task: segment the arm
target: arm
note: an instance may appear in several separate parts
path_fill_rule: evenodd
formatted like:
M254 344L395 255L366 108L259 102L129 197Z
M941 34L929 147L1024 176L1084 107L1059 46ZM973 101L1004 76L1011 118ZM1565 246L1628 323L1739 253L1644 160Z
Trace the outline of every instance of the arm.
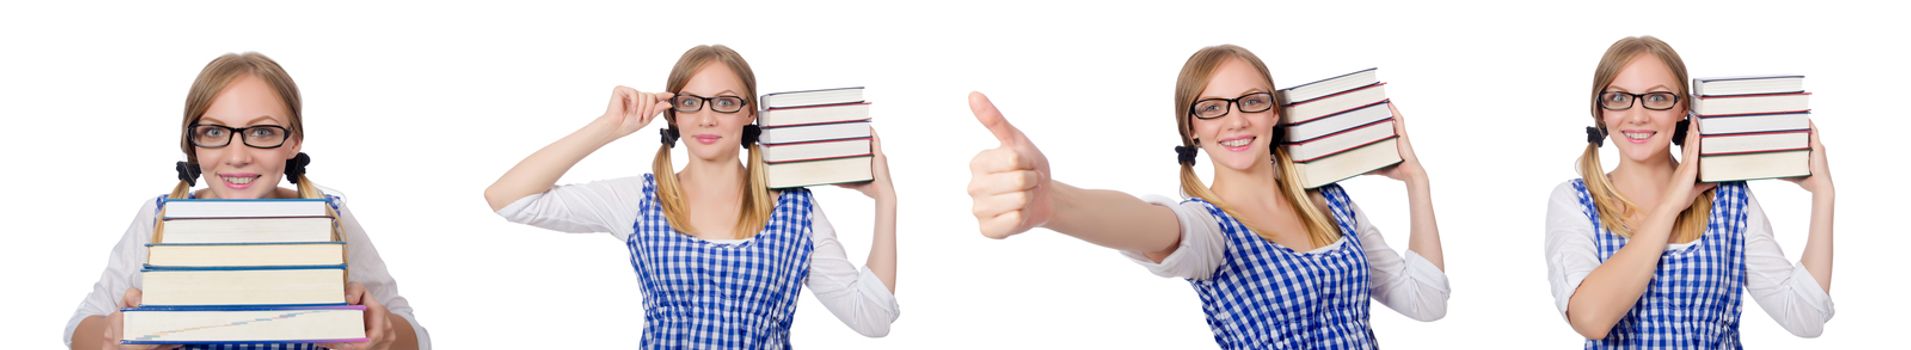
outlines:
M327 348L352 350L373 349L430 349L430 339L424 328L414 321L414 312L407 299L400 294L395 280L391 275L376 247L341 196L339 200L340 225L343 229L347 246L349 283L345 291L348 304L366 306L366 329L368 342L335 344L327 344Z
M865 266L878 276L891 293L895 292L897 269L896 229L896 196L889 172L886 156L882 149L881 139L872 128L871 152L872 156L872 182L838 186L859 191L875 200L875 209L872 244ZM819 208L813 210L818 226L827 226L827 222L822 220Z
M1051 178L1046 159L1028 138L1008 122L986 97L978 93L971 93L970 105L978 120L995 135L1002 146L979 153L971 162L972 178L968 191L974 202L973 212L985 236L999 239L1041 226L1099 245L1124 251L1144 254L1157 261L1172 253L1179 239L1178 222L1171 210L1116 191L1079 189ZM1058 212L1054 208L1070 209Z
M1748 193L1746 208L1747 215L1744 230L1745 241L1744 245L1746 290L1757 303L1783 328L1794 335L1804 337L1815 337L1823 333L1824 324L1834 315L1834 308L1828 292L1803 260L1796 266L1786 258L1774 236L1770 222L1755 198Z
M869 255L870 262L860 269L850 262L833 226L818 205L811 211L812 239L814 250L811 258L810 275L805 283L820 302L841 321L859 334L870 337L882 337L888 334L893 323L899 316L899 307L894 295L893 275L885 278L875 265L880 253L873 247Z
M1831 286L1833 259L1833 221L1835 201L1835 192L1824 146L1822 145L1819 131L1812 123L1809 136L1811 150L1809 164L1812 176L1788 180L1796 183L1812 194L1812 207L1807 244L1800 262L1827 294Z
M538 151L520 162L485 190L485 198L494 211L500 210L518 199L550 189L561 176L584 157L612 141L628 135L646 126L654 117L670 107L670 93L643 93L627 87L616 87L606 113L584 127Z
M1603 339L1611 329L1634 305L1646 289L1656 270L1657 264L1667 245L1675 219L1701 194L1715 186L1710 183L1696 183L1699 147L1697 123L1692 123L1685 145L1683 161L1676 169L1671 183L1655 208L1649 208L1644 219L1633 230L1627 244L1586 276L1569 300L1567 318L1575 330L1587 339Z
M65 341L73 349L100 349L104 347L116 347L120 337L118 330L114 323L122 306L137 305L138 270L140 262L144 261L145 243L149 241L153 229L156 200L147 200L109 256L105 269L91 291L83 300L66 327ZM127 303L129 296L133 302Z
M1398 139L1397 146L1403 162L1378 172L1378 174L1404 182L1407 186L1411 225L1408 249L1431 263L1434 267L1444 270L1443 252L1430 192L1430 181L1410 143L1406 130L1404 118L1390 102L1389 107L1393 115L1395 133Z
M1372 298L1410 318L1424 322L1437 320L1445 317L1450 291L1448 279L1436 262L1411 249L1403 256L1387 245L1379 229L1370 223L1367 215L1356 205L1352 205L1363 252L1367 257L1371 278Z

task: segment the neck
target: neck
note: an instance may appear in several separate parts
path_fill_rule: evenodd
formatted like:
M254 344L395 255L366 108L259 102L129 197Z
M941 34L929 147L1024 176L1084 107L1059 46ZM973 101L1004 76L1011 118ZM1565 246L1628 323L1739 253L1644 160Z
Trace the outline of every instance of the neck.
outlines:
M1673 177L1679 163L1673 159L1668 152L1643 160L1636 161L1628 158L1622 158L1618 167L1608 175L1614 185L1626 199L1642 207L1649 208L1657 203L1658 197L1653 194L1663 193L1668 185L1668 179Z
M1232 205L1259 208L1279 207L1284 201L1283 197L1276 195L1278 188L1274 166L1269 162L1256 162L1255 166L1242 170L1227 168L1218 164L1214 165L1215 183L1209 189L1222 200Z
M679 174L678 180L686 190L696 193L708 193L713 194L728 193L741 194L742 186L745 175L745 169L735 157L726 157L726 159L696 159L692 160Z

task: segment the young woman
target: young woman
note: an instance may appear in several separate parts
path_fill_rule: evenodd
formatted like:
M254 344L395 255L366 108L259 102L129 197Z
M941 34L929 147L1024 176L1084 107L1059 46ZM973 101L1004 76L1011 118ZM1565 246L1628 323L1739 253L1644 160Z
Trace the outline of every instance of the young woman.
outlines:
M720 46L698 46L686 51L669 74L665 92L646 93L625 87L615 88L607 111L588 125L527 157L484 192L491 207L509 221L565 232L608 232L631 251L630 261L640 281L645 308L642 346L675 348L696 347L743 348L786 347L797 298L805 284L814 290L826 308L861 335L884 337L899 311L893 294L896 275L895 228L896 200L879 140L872 143L874 182L847 186L876 200L875 233L866 268L859 270L848 259L827 218L807 189L768 190L755 126L756 84L752 69L736 51ZM661 112L667 123L650 175L552 187L561 174L593 151L645 127ZM691 158L682 172L676 172L670 153L681 138ZM740 161L739 150L749 150L747 162Z
M75 349L120 349L121 309L140 305L141 266L146 260L158 210L167 199L194 198L239 199L285 198L328 198L337 211L349 245L347 252L348 285L345 293L348 304L365 305L368 342L320 345L332 349L429 349L429 337L417 323L407 300L398 293L397 285L362 226L337 193L317 186L305 176L305 167L311 160L299 151L304 137L300 94L292 79L276 62L258 53L226 54L211 61L197 77L188 94L181 131L181 146L188 160L177 165L180 181L171 194L147 200L109 257L106 269L66 326L67 345ZM279 345L237 345L214 348L311 348L313 344L283 344ZM209 187L193 191L191 187L203 177ZM295 184L296 189L278 187L281 177ZM179 346L145 346L131 348L175 348Z
M985 236L999 239L1040 226L1120 251L1160 276L1186 278L1199 294L1216 342L1229 349L1303 348L1370 348L1376 346L1368 321L1371 298L1416 320L1429 321L1444 317L1448 290L1426 173L1414 155L1398 118L1395 125L1402 162L1378 174L1407 183L1413 228L1405 257L1388 247L1377 230L1337 184L1309 190L1287 176L1295 171L1294 163L1277 144L1280 103L1267 68L1254 54L1236 45L1203 48L1187 60L1177 81L1174 111L1182 146L1178 148L1182 191L1193 198L1178 202L1158 196L1144 200L1114 191L1076 188L1051 178L1045 156L980 94L970 95L973 113L1002 143L1002 147L982 152L973 159L969 191L974 201L974 213ZM1214 170L1214 186L1204 186L1193 170L1196 153L1205 153Z
M1561 183L1552 193L1547 217L1545 246L1550 285L1558 307L1574 330L1588 339L1586 348L1739 348L1738 328L1744 290L1790 333L1806 337L1817 336L1833 313L1831 301L1833 186L1817 131L1811 130L1810 177L1789 179L1813 194L1811 222L1805 253L1797 266L1787 261L1777 244L1766 216L1744 182L1698 183L1698 121L1689 121L1686 66L1667 43L1649 36L1624 38L1612 44L1598 64L1590 97L1595 127L1588 127L1589 144L1578 161L1581 178ZM1608 137L1619 148L1619 167L1608 173L1602 169L1598 149ZM1674 160L1669 148L1682 143L1683 156Z

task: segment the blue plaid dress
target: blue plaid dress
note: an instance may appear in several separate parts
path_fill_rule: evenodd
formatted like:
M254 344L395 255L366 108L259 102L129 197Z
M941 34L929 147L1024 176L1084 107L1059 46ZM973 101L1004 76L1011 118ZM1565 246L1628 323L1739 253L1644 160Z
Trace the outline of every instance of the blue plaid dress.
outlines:
M1685 249L1667 250L1662 254L1651 282L1632 309L1614 325L1606 338L1586 341L1586 349L1703 349L1740 348L1738 329L1742 306L1741 296L1745 283L1745 239L1747 188L1744 182L1730 182L1717 185L1706 230L1699 240ZM1595 243L1602 263L1625 246L1627 238L1616 235L1604 227L1582 180L1573 180L1583 210L1597 233Z
M656 197L655 178L647 174L644 181L640 215L626 243L631 253L630 261L642 286L645 314L642 348L789 348L788 333L802 285L808 276L812 247L811 194L805 189L783 190L764 229L744 242L720 243L699 239L676 231L670 226Z
M1198 198L1189 200L1202 203L1217 220L1228 243L1224 262L1209 280L1189 280L1200 296L1215 340L1225 349L1352 349L1377 347L1369 323L1370 292L1369 269L1357 230L1351 201L1337 184L1320 188L1343 235L1339 246L1326 251L1298 252L1265 239L1214 205Z

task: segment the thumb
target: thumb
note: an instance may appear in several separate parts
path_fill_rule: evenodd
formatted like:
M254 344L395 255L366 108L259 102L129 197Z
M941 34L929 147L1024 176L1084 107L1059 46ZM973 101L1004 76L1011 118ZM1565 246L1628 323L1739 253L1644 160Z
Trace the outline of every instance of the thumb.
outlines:
M973 113L981 124L988 129L1002 144L1007 145L1023 139L1022 133L1008 122L1005 118L986 96L979 92L972 92L969 96L969 104Z
M135 288L129 288L122 298L121 303L123 308L132 308L141 306L142 294L141 289Z

